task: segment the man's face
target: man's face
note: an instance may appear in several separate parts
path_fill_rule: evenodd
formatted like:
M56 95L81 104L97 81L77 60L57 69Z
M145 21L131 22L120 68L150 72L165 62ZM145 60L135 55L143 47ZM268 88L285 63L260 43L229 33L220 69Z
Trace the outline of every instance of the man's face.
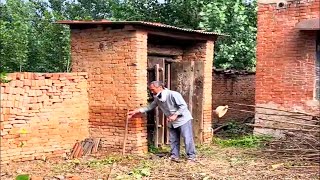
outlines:
M153 93L151 94L155 95L162 91L163 89L161 86L157 87L152 84L149 86L149 90Z

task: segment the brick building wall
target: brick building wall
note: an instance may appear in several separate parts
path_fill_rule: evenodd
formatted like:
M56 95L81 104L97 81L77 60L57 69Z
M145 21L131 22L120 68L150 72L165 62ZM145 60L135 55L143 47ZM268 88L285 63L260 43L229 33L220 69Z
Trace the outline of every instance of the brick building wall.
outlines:
M71 45L72 49L72 70L76 72L83 71L88 72L89 106L89 123L90 135L93 137L100 137L102 141L102 149L110 151L119 152L122 147L127 109L131 110L147 104L147 34L141 31L128 31L120 29L89 28L84 30L72 29ZM147 151L147 128L145 119L137 116L129 121L128 137L126 151L133 153L141 153Z
M0 120L1 124L0 139L1 137L1 163L7 163L8 161L15 160L19 161L23 160L42 159L46 157L61 156L70 151L77 140L82 140L88 136L88 106L87 83L87 77L86 73L54 73L50 74L30 73L13 73L8 75L9 83L1 83L1 92L0 96L1 104L1 116Z
M241 122L247 119L247 118L254 117L254 111L255 111L254 107L250 107L234 104L232 103L236 103L250 105L255 105L255 73L248 73L221 71L215 70L211 73L213 74L212 83L212 97L213 111L219 106L227 105L231 108L239 109L241 110L252 111L253 113L237 111L230 108L227 113L223 117L219 118L217 116L213 116L213 124L218 124L230 121L234 121Z
M302 20L312 18L319 18L320 14L320 0L314 0L312 1L288 1L286 8L277 9L276 4L260 2L258 4L258 22L257 45L257 59L256 82L256 105L259 106L283 109L294 111L298 111L317 114L319 113L319 101L315 98L316 58L316 31L300 31L294 28L297 23ZM259 120L260 115L257 113L256 122L262 124L269 124L269 122ZM256 111L263 113L268 113L268 110L259 109Z

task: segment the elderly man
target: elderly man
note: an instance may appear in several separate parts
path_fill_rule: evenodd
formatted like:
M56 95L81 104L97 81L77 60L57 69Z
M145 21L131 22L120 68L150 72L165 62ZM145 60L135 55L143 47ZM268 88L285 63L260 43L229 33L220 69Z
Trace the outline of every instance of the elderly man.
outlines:
M151 104L146 107L140 108L129 112L128 115L131 118L134 114L141 113L145 113L153 109L158 105L167 118L169 129L170 139L169 137L171 148L171 154L170 159L174 161L178 161L180 154L180 134L184 138L185 148L186 153L189 161L194 162L196 155L194 142L193 137L192 125L191 121L193 118L190 112L187 107L187 105L181 94L177 92L166 89L160 81L154 81L149 84L150 90L154 96L154 100Z

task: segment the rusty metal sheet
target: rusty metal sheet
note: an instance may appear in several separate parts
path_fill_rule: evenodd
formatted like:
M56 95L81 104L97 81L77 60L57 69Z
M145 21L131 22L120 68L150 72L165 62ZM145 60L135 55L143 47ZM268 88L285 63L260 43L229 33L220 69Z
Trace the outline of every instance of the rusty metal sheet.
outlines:
M153 27L161 29L176 30L184 32L189 32L195 34L211 35L226 36L226 34L213 32L209 32L202 30L198 30L182 28L177 27L165 24L159 23L150 22L140 21L119 21L101 20L97 21L93 20L61 20L54 22L58 24L75 25L85 25L83 24L91 25L142 25L148 27Z

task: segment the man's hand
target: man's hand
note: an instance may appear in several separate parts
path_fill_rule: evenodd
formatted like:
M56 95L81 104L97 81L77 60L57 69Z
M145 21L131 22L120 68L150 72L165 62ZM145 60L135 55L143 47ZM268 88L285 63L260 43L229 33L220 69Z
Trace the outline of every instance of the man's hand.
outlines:
M167 116L167 121L171 122L176 120L178 116L179 115L174 114L172 115L168 117Z
M127 115L130 120L135 114L140 113L141 112L137 109L129 112L128 113Z

